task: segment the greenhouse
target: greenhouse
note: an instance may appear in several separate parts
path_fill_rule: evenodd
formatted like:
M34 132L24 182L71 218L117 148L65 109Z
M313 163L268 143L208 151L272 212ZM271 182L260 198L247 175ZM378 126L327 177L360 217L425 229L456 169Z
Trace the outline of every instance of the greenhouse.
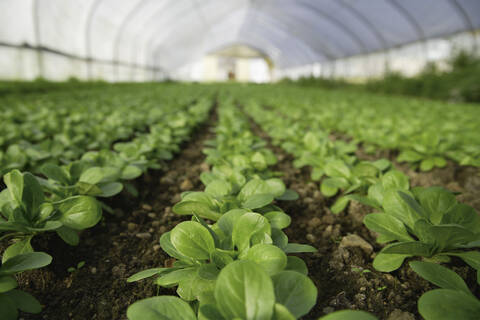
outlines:
M0 0L0 320L66 319L125 320L480 320L480 0Z

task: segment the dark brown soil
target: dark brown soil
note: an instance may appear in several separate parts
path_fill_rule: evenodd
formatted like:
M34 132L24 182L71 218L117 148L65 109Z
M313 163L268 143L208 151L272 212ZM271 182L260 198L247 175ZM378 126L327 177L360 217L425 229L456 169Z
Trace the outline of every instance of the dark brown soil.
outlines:
M135 198L124 192L107 202L116 212L112 215L105 213L103 221L95 227L82 233L80 245L74 247L68 246L54 234L36 238L33 245L36 250L47 252L53 256L53 263L45 268L21 274L18 279L22 289L31 293L44 305L44 309L40 315L23 314L23 319L126 319L126 308L137 300L155 295L158 289L148 280L127 284L126 279L133 274L149 268L164 266L168 261L168 257L160 248L159 241L160 235L186 219L171 212L171 206L180 200L180 193L187 190L201 190L202 186L199 177L202 171L208 170L202 152L203 142L212 136L211 129L216 117L213 113L208 122L195 131L191 140L182 146L182 151L160 171L150 171L134 182L140 192L139 198ZM77 271L70 273L66 269L77 265L81 261L85 261L85 266ZM160 293L175 294L174 289L160 289Z
M319 189L319 185L310 179L311 168L296 169L292 166L293 157L280 148L272 145L269 137L259 126L252 121L252 129L267 142L279 159L275 169L283 173L283 180L289 188L298 192L300 196L298 200L278 203L292 218L292 224L285 230L291 242L308 243L317 248L319 253L300 255L308 264L310 277L318 288L317 304L304 319L315 319L335 310L346 309L358 309L371 312L381 319L395 320L421 319L417 309L417 300L425 292L435 287L415 274L406 263L397 271L390 273L377 272L372 266L373 257L382 247L375 242L375 236L362 223L363 217L373 209L353 201L344 212L334 215L329 209L336 199L323 197ZM478 204L480 179L478 175L478 168L459 168L450 164L447 168L434 170L428 173L419 173L399 164L395 163L398 168L410 176L412 186L423 186L442 185L454 191L462 191L464 195L470 195L470 199L458 199L473 205ZM453 267L467 282L472 290L480 294L476 279L476 273L459 261L453 261ZM378 159L382 157L393 158L394 152L378 155L369 160Z

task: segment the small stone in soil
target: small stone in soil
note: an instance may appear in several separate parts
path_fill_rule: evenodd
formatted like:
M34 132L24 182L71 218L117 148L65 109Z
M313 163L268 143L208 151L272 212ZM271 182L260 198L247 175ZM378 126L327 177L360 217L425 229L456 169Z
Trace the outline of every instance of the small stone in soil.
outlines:
M127 228L129 231L133 231L137 228L137 224L130 222L129 224L128 222Z
M151 206L147 204L143 204L142 206L142 210L143 209L147 211L151 211L152 209L152 207Z
M156 214L153 212L151 212L147 214L147 216L153 219L157 218L156 217Z
M151 234L149 233L137 233L136 236L137 238L144 239L149 239L151 238Z
M357 235L353 234L349 234L351 235L344 236L342 240L339 247L341 248L350 247L358 247L368 254L371 254L373 251L373 247L367 242L362 238Z
M388 320L415 320L415 319L414 315L408 312L404 312L398 309L395 309L389 316L387 319Z
M193 187L193 185L189 179L186 179L181 183L180 188L182 191L187 191L192 189Z

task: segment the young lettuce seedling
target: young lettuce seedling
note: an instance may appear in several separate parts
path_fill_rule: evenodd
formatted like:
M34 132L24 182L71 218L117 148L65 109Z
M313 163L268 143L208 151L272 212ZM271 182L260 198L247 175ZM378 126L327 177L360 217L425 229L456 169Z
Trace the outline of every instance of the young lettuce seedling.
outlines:
M387 159L382 159L374 162L370 162L364 161L359 163L352 167L343 161L339 160L331 161L327 163L324 169L325 173L328 177L323 180L320 187L322 194L328 197L335 196L342 189L343 195L338 198L331 208L332 212L336 214L344 210L350 201L355 199L360 196L365 196L370 186L378 182L381 174L392 165Z
M316 248L306 245L288 243L288 238L281 230L289 225L290 221L289 216L282 212L271 212L263 215L243 209L233 209L222 216L216 224L209 226L200 217L196 216L194 221L182 222L169 232L162 235L160 242L163 250L176 259L172 268L159 268L146 270L132 276L127 280L131 282L157 275L156 284L165 287L178 286L177 292L181 298L187 301L202 300L211 295L220 270L236 260L245 260L254 261L269 274L274 275L285 270L295 271L306 275L306 267L304 262L296 257L287 257L286 253L293 252L316 252Z
M447 268L437 264L429 262L413 261L409 265L416 273L426 280L440 287L442 289L434 289L423 294L418 301L418 308L419 312L425 320L473 319L480 319L480 300L472 294L468 287L460 276L453 271Z
M117 168L111 167L100 167L92 166L89 162L83 161L74 161L63 167L53 164L46 164L39 171L49 179L37 178L45 189L61 199L71 196L78 195L85 195L99 197L111 197L119 193L123 189L123 185L116 181L120 179L120 173Z
M45 253L41 252L31 252L17 255L6 260L0 267L0 300L1 320L15 320L18 318L19 310L26 312L35 314L41 312L41 305L33 296L23 291L15 289L18 285L18 284L13 275L19 273L29 270L41 268L51 263L52 257Z
M30 244L31 238L39 232L54 231L67 243L75 246L78 242L77 230L82 230L96 225L101 218L101 207L95 198L88 196L73 196L53 202L46 199L41 186L36 177L29 173L22 173L18 170L14 170L4 176L4 181L7 188L0 193L0 233L4 234L0 239L11 237L16 242L5 250L3 258L9 258L21 253L33 252Z
M311 280L306 276L298 272L288 270L279 272L274 275L270 274L256 262L248 260L233 261L220 271L216 281L207 294L204 293L202 298L196 308L198 317L189 305L179 298L163 296L151 298L139 301L130 306L126 313L130 320L146 319L149 315L155 315L159 319L168 318L174 320L194 319L213 320L241 319L266 320L297 319L308 313L315 304L317 296L317 290Z
M437 132L426 131L421 135L412 139L411 149L408 149L401 152L397 158L398 162L409 162L419 166L421 171L428 171L436 167L443 168L447 163L444 155L451 149L454 149L452 142L441 138Z
M420 256L430 260L447 262L452 255L460 258L474 269L480 272L480 252L471 249L479 246L480 236L480 218L473 208L458 202L452 193L440 187L423 188L419 187L412 189L411 193L392 189L386 191L382 200L383 213L373 213L366 216L364 222L367 228L380 234L379 242L392 242L381 250L374 260L373 265L378 271L389 272L395 270L401 266L405 258L415 256Z

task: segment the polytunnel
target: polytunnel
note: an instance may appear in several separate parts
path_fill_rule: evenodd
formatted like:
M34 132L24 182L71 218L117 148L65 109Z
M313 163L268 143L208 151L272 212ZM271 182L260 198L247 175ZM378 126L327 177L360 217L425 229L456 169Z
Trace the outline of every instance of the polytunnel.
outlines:
M480 0L0 0L0 320L480 320Z
M435 49L432 39L444 39L467 31L464 46L476 47L479 41L477 34L467 34L480 27L480 3L475 0L380 0L366 1L340 0L336 1L242 0L219 1L215 0L181 0L131 0L127 1L101 0L76 1L68 0L3 0L0 4L0 76L7 78L30 79L38 77L60 80L72 77L83 79L103 79L111 81L156 79L175 75L179 69L209 53L226 46L240 44L255 48L270 59L276 70L286 75L305 68L310 72L330 73L341 72L343 64L347 63L350 72L373 73L378 65L401 63L398 51L407 44L417 44L411 50L425 61L429 59Z

